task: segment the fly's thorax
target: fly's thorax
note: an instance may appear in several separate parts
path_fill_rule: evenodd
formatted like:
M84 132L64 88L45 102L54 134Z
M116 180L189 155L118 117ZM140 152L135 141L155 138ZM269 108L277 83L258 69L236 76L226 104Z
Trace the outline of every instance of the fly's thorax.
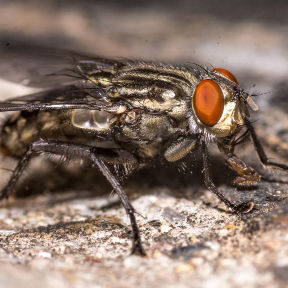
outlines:
M137 64L132 64L112 75L110 79L110 87L106 87L107 95L112 101L124 101L128 106L136 109L140 109L154 113L165 113L172 118L179 120L186 118L188 110L186 101L189 94L191 96L191 89L196 81L196 77L182 67L174 67L170 65L155 65L144 63L139 63Z
M142 88L133 86L129 87L114 88L109 91L110 96L119 100L123 100L127 105L128 107L132 107L132 110L142 111L143 116L146 112L147 114L167 115L171 119L173 119L179 123L187 122L187 116L188 110L186 98L192 90L185 91L180 89L167 87L163 84L163 87L157 87L157 85L152 85L142 89ZM151 119L154 117L149 116Z
M175 139L175 135L181 134L185 129L180 127L188 126L188 123L179 123L171 122L171 118L166 114L153 114L141 109L136 109L122 115L118 124L115 134L115 141L140 158L152 158L163 151L164 145L168 141Z
M156 65L144 63L132 63L110 76L105 89L110 102L117 103L124 103L128 109L118 119L114 127L115 140L140 158L151 158L163 151L164 145L184 130L188 132L188 122L187 118L188 110L187 99L192 92L193 87L197 81L197 77L190 71L182 67L174 67L170 65ZM87 125L91 127L91 123ZM107 130L110 127L106 126Z
M140 158L151 158L160 153L163 148L163 143L173 135L179 132L181 126L186 126L189 124L171 122L169 115L163 113L155 114L149 112L144 109L135 108L131 109L121 109L118 105L119 109L110 109L114 113L101 110L71 110L70 114L72 126L86 137L88 141L88 136L94 135L94 137L100 137L99 141L109 140L135 154Z

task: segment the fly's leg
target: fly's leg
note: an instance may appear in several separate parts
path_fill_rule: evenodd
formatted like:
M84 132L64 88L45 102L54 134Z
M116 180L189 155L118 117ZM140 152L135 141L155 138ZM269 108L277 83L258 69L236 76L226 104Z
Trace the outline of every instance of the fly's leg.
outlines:
M33 149L32 144L25 153L24 155L17 165L8 183L5 187L0 193L0 201L5 198L8 198L9 196L13 191L20 177L27 166L33 154Z
M98 158L96 154L94 153L92 148L92 151L88 152L90 157L93 162L99 169L106 178L111 185L115 190L122 203L123 206L130 219L131 226L133 235L132 254L142 255L143 256L146 254L143 247L142 247L139 229L137 225L136 219L135 216L135 210L131 204L125 192L122 188L118 181L114 176L109 169L102 160Z
M258 138L254 128L251 123L247 120L246 119L246 124L252 138L253 143L257 153L260 159L261 163L265 166L272 166L281 168L285 170L288 170L288 166L284 164L275 162L269 160L265 152L261 143Z
M253 208L254 207L254 203L249 201L250 202L245 202L238 205L235 204L229 201L223 194L218 191L210 177L209 168L209 159L208 150L206 145L204 141L201 141L201 150L202 154L203 166L204 182L207 188L213 193L223 202L236 213L246 213L250 212Z
M23 157L18 164L11 177L7 185L4 189L1 195L1 199L8 196L14 188L17 181L21 175L28 163L34 153L38 154L43 153L48 153L66 156L81 155L90 159L95 164L105 177L114 189L119 197L121 202L129 217L131 225L132 230L133 238L132 254L135 254L144 256L145 254L144 248L142 246L139 229L136 221L135 214L135 210L131 204L125 192L122 188L118 181L111 172L107 166L103 161L98 155L97 148L88 146L68 143L53 141L38 141L31 144Z
M233 182L233 184L239 187L253 187L257 185L261 179L261 175L257 172L255 170L233 154L229 155L226 161L226 162L231 169L235 171L238 175Z

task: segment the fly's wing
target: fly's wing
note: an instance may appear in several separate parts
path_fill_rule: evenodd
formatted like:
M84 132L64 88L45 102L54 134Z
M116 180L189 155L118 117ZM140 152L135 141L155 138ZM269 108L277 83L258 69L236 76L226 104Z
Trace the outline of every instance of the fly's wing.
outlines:
M46 90L24 96L15 98L0 102L0 111L19 111L24 110L28 111L39 110L64 109L100 109L111 104L105 96L105 91L94 83L91 83L87 77L92 71L103 70L107 69L112 70L116 70L127 65L128 61L108 59L86 55L71 51L60 49L39 47L20 44L13 44L6 46L0 46L0 78L33 87L48 89Z
M11 45L0 46L0 78L32 87L47 88L57 87L73 83L80 79L83 79L87 73L92 70L112 69L116 69L126 65L125 60L118 60L108 59L86 55L71 51L60 49L39 47L20 44L9 44Z
M93 109L100 110L108 107L112 105L105 96L105 92L99 87L96 86L87 90L85 87L81 87L74 85L70 85L48 90L46 90L31 94L23 96L10 99L0 102L0 111L26 111L45 110L68 109Z

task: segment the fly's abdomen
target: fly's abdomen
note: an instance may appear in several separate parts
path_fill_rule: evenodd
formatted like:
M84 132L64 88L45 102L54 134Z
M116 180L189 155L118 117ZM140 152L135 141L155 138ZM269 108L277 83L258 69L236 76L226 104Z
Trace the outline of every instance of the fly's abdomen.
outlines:
M15 113L7 119L2 128L1 136L0 140L1 152L6 155L17 157L21 157L25 152L31 143L38 140L42 135L44 131L51 131L48 133L55 133L55 128L59 124L57 118L51 117L51 113L46 111L38 112L25 112Z
M112 128L116 120L113 114L104 111L88 110L84 110L78 109L80 110L48 111L22 112L13 114L4 124L2 129L0 141L0 153L16 157L21 157L28 148L30 144L41 139L68 142L76 144L82 144L102 147L104 143L113 141Z

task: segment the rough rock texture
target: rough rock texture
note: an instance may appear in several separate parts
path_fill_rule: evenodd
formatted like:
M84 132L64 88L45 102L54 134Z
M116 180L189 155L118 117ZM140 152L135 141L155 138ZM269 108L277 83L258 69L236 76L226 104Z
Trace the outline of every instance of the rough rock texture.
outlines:
M148 255L144 258L130 255L130 229L128 219L116 196L110 197L110 187L95 170L79 169L75 163L66 168L55 167L44 161L34 161L13 198L0 204L0 287L138 287L287 287L288 275L288 172L264 169L259 163L251 144L247 143L237 153L265 176L256 189L238 191L231 185L234 175L225 166L222 156L215 152L211 160L212 173L218 188L236 203L251 199L258 205L253 212L245 215L234 215L213 195L203 187L201 173L201 164L196 158L191 162L192 174L182 175L177 171L177 167L156 167L139 172L127 182L126 189L138 213L137 219L142 235L143 243ZM288 88L287 84L288 66L287 14L288 8L286 1L232 1L220 1L210 1L201 3L188 1L167 2L164 7L160 2L134 4L128 0L121 4L88 1L85 5L77 1L45 1L45 5L37 1L4 1L0 3L0 38L1 44L18 40L83 50L102 55L132 57L180 62L188 61L223 66L230 69L248 91L260 95L256 99L261 109L253 118L257 120L255 124L269 156L285 163L288 159ZM1 82L0 86L1 98L27 93L28 89ZM1 160L1 167L12 169L16 162L4 156ZM9 176L9 171L1 170L1 182L5 183Z

